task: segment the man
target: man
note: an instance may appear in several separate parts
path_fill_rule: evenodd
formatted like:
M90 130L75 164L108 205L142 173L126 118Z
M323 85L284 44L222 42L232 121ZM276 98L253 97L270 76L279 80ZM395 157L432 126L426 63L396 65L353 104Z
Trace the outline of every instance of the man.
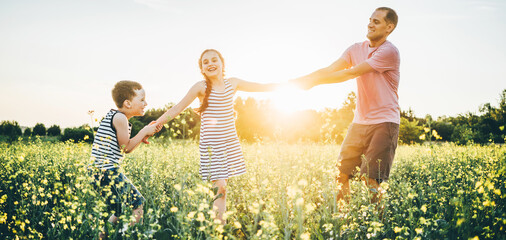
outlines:
M338 197L342 199L349 195L349 179L358 167L363 178L374 193L381 192L379 183L388 179L397 145L400 120L400 111L398 101L399 69L400 61L398 49L386 39L396 27L398 18L394 10L386 7L376 8L369 20L367 37L369 41L357 43L349 47L340 58L329 66L291 81L308 89L316 85L342 82L356 78L358 91L356 108L354 118L342 145L338 162L339 174L337 178L342 187ZM373 202L380 200L381 194L374 194Z

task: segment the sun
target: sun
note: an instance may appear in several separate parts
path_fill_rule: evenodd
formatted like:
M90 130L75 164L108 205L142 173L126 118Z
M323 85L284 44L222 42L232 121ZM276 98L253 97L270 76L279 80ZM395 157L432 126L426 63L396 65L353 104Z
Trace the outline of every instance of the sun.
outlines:
M293 84L287 84L272 93L272 97L270 99L274 105L275 108L282 112L287 113L292 113L298 111L309 109L313 108L311 100L308 96L308 92L301 89Z

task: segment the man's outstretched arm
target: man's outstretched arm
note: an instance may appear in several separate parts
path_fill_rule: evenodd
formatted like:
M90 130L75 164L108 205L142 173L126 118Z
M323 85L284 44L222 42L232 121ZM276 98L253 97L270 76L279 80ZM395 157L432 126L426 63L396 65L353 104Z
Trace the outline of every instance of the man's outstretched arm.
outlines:
M329 66L325 68L316 71L308 75L292 80L292 81L301 86L305 89L309 89L315 86L323 84L337 83L346 81L357 77L374 70L368 63L364 62L355 66L356 67L351 68L349 63L341 58Z

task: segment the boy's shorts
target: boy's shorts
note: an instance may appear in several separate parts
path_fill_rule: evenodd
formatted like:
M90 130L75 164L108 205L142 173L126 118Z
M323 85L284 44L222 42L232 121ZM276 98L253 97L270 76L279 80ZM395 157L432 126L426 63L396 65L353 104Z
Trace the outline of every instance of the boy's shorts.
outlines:
M136 209L143 204L145 200L141 193L137 189L123 173L118 172L118 169L104 170L94 168L90 170L90 174L93 178L92 184L95 189L101 193L102 197L106 198L107 212L115 211L115 216L119 216L122 212L122 203L125 203L133 209Z
M360 166L360 174L366 175L370 178L375 179L380 183L384 181L388 180L390 171L393 161L398 140L399 128L399 124L388 122L370 125L365 125L352 123L349 128L346 136L342 144L337 165L341 173L351 175L356 174L356 168Z

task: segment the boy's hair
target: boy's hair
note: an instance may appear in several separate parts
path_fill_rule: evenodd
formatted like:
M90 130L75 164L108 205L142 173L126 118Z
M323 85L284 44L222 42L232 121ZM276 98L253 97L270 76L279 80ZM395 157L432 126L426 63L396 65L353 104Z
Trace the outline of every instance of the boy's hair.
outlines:
M142 89L142 87L140 83L133 81L126 80L122 80L122 81L117 82L112 90L112 96L115 103L118 108L122 108L125 100L132 100L136 95L135 91L133 90L138 90Z

